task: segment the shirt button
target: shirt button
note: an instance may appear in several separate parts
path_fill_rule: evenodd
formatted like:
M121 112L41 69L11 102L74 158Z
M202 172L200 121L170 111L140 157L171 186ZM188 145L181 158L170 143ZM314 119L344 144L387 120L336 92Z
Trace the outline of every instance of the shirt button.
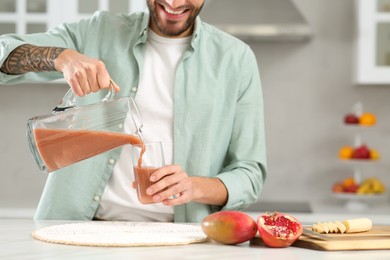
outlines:
M115 160L114 159L110 159L109 162L110 164L114 164L115 162Z
M132 92L136 92L137 91L137 87L133 87L131 90Z
M119 124L118 127L120 129L124 128L123 127L123 124Z
M100 197L99 196L95 196L94 199L96 201L100 201Z

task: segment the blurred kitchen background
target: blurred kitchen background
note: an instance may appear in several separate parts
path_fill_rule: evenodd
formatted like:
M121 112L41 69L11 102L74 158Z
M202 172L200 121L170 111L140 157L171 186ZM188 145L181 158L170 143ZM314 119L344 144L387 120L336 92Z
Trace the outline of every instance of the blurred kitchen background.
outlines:
M374 214L390 213L389 193L362 197L341 195L332 193L333 184L349 177L357 176L361 179L377 177L386 187L390 187L390 25L390 0L207 0L201 16L203 20L211 23L241 38L250 45L257 57L263 85L268 163L268 176L263 192L252 210L268 210L335 213L349 211L356 212L369 210ZM0 87L0 217L32 217L48 175L40 172L30 153L26 137L26 122L30 117L49 113L69 87L62 82L39 84L35 83ZM89 16L98 9L116 12L134 12L145 8L145 0L0 0L0 34L16 32L21 33L41 32L64 21L73 21ZM352 146L356 143L357 137L370 148L376 149L380 156L379 160L352 161L339 159L339 150L345 146ZM374 114L377 121L373 127L346 126L343 122L345 114L354 112L356 102L361 102L363 111Z

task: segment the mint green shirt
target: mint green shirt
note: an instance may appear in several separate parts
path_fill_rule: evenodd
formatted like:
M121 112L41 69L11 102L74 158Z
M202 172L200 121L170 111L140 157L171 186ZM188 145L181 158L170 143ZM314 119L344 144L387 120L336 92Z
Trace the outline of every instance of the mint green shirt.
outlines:
M266 175L266 161L262 89L256 59L249 46L237 39L201 21L198 16L190 45L177 69L174 90L174 163L179 165L191 176L218 177L228 189L228 200L225 206L219 207L193 202L174 207L174 222L199 222L207 215L218 210L241 210L256 201L263 187ZM54 46L74 49L88 56L97 58L103 61L113 79L122 88L118 96L135 96L143 64L149 17L149 13L123 14L119 15L106 12L96 12L93 17L75 23L63 24L45 33L26 35L0 35L0 64L2 64L11 51L18 46L25 43L42 46ZM99 205L99 200L112 173L114 165L112 159L118 159L120 152L119 148L64 168L49 174L35 217L37 219L55 219L92 220ZM21 75L7 75L0 72L0 84L28 83L63 78L60 72L40 72ZM78 105L96 103L106 94L102 91L78 99Z

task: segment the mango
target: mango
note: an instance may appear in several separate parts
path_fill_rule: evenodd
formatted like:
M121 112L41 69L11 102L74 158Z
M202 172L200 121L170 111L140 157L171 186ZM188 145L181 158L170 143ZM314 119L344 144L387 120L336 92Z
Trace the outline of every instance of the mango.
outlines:
M239 244L248 241L253 238L256 234L258 229L255 221L248 215L242 212L238 211L222 211L214 213L207 216L202 220L201 225L203 232L211 239L219 243L230 245Z

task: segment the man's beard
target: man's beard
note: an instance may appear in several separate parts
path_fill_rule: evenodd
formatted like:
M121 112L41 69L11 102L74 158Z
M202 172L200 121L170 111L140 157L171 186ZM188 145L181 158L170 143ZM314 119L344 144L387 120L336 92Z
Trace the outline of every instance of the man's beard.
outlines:
M196 18L202 9L204 4L203 4L198 8L192 7L188 10L192 13L191 14L180 28L175 28L174 24L177 22L170 21L166 21L165 24L161 23L155 9L155 5L160 3L158 2L165 2L162 0L156 0L154 6L151 2L151 0L147 0L147 3L151 18L162 35L164 35L170 37L174 37L179 36L188 30L194 25L195 21ZM172 26L169 25L171 22Z

